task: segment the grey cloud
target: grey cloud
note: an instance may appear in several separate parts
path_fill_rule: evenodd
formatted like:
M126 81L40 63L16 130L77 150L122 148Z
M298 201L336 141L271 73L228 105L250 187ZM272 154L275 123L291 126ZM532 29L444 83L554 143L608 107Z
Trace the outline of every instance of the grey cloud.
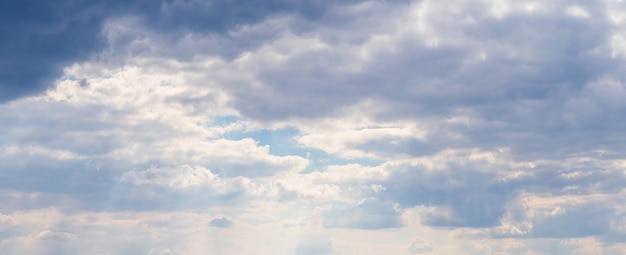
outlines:
M424 223L428 225L441 226L487 227L496 225L504 212L504 203L513 196L512 191L503 183L499 183L494 173L483 171L478 171L470 166L454 165L444 171L430 171L418 168L408 168L395 172L383 186L387 187L383 196L390 196L394 201L398 201L403 206L423 205L447 208L449 212L439 211L424 216ZM452 161L447 164L454 164Z
M329 212L325 215L324 224L327 227L358 228L356 229L370 229L372 230L390 228L396 228L404 226L404 224L399 211L392 204L381 201L377 198L372 197L364 199L354 206L349 208L336 208Z
M0 129L6 136L0 137L0 142L4 145L25 144L42 146L52 149L61 149L77 151L84 155L101 155L122 144L124 140L119 137L107 135L105 131L115 127L115 123L105 117L109 114L116 115L120 112L111 111L102 105L89 105L82 107L77 107L61 102L44 102L37 100L35 101L22 101L0 106L4 113L0 117Z
M402 207L411 207L416 205L437 208L422 216L422 223L433 226L476 227L493 227L499 225L506 210L506 203L513 200L522 192L536 192L540 194L563 195L572 195L602 193L612 194L621 190L621 184L626 178L623 172L609 162L599 161L578 162L574 160L566 165L551 163L539 163L534 168L518 167L482 162L469 163L460 158L446 160L444 168L434 170L418 166L404 166L390 167L392 174L383 184L386 188L380 197L398 202ZM579 234L587 230L591 233L605 230L605 226L600 224L608 218L605 211L598 212L590 211L600 222L588 223L589 227L574 228L567 233L575 234L575 229ZM550 227L551 220L536 221L538 233L549 234L566 234ZM576 214L577 208L572 213L554 217L554 222L571 220L570 216L585 218L589 214ZM529 173L512 179L502 177L502 171L507 172L516 171Z
M416 25L430 26L439 43L436 47L427 45L425 35L417 33L393 33L378 27L363 32L354 24L345 24L341 31L353 31L359 35L339 37L329 36L329 29L321 28L310 33L322 37L321 43L339 47L323 47L297 54L281 63L273 62L264 63L257 76L264 86L243 91L240 84L229 84L235 107L248 117L264 120L280 120L296 117L321 118L332 114L338 109L372 97L391 108L377 116L378 120L414 119L435 122L438 128L430 136L427 153L449 148L474 148L491 149L509 147L515 160L551 159L561 161L594 151L623 152L623 136L619 134L626 124L620 116L625 106L604 93L609 90L619 96L624 87L624 59L612 57L608 48L614 27L607 20L605 7L602 2L586 3L581 6L591 13L592 18L582 19L567 15L565 11L570 3L565 1L557 2L537 12L514 11L498 18L486 14L489 7L470 2L453 12L446 6L425 0L430 5L426 18ZM624 173L603 165L578 165L575 171L586 173L582 177L570 179L562 177L570 171L569 166L547 164L525 170L535 175L514 180L501 180L496 173L499 169L481 166L456 165L451 163L444 172L428 172L418 167L395 172L385 184L384 199L390 198L404 206L422 205L440 207L441 211L424 216L424 223L437 226L489 227L497 225L505 211L504 206L522 190L560 194L582 194L618 191ZM394 153L414 153L421 145L402 140L407 146L403 148L390 147ZM448 124L445 120L455 116L466 116L470 119L466 125ZM371 60L363 60L351 55L350 50L370 50ZM377 35L391 38L377 48L366 47ZM441 135L440 130L459 135L460 139L453 140ZM394 18L374 12L371 19L388 20ZM593 157L600 161L621 157L617 154ZM375 142L361 146L369 148L381 145ZM330 11L326 14L342 17L342 13ZM344 67L357 65L356 70ZM397 32L397 27L386 27Z
M486 16L480 9L468 8L458 15L467 15L475 19L475 25L465 25L435 15L450 15L441 9L428 20L435 29L442 29L443 37L448 36L443 28L455 26L453 33L463 33L452 39L460 41L456 44L443 44L436 48L424 46L423 39L415 34L407 34L384 45L395 50L372 49L374 60L363 63L341 50L323 50L294 57L283 65L270 66L260 72L260 77L269 87L266 94L244 95L240 106L250 117L267 118L278 118L295 115L302 116L322 114L341 106L369 96L382 97L391 102L397 101L421 112L428 111L440 114L466 105L491 104L504 100L545 97L565 87L566 91L581 86L612 66L609 56L595 56L589 51L604 44L609 34L608 27L601 24L590 24L567 18L560 13L536 14L541 17L520 14L508 16L500 20ZM370 41L378 34L390 36L386 30L378 31L353 29L360 26L355 22L344 28L364 33ZM361 71L355 73L341 71L342 66L351 62L365 65ZM490 57L484 62L466 63L482 49ZM257 102L259 110L255 112L242 104L249 101ZM290 99L286 95L299 98L291 101L277 102L268 100L276 97ZM365 40L357 44L346 44L348 50L365 46ZM374 13L376 18L383 19L390 18L379 13ZM518 44L527 37L528 43ZM385 29L398 29L398 27L388 27ZM365 18L359 15L358 22ZM320 28L320 33L324 33L325 28ZM344 13L333 13L341 17ZM339 45L346 42L332 42Z
M582 134L586 137L601 137L607 129L613 131L622 130L625 124L617 115L620 111L613 107L604 106L602 101L585 98L586 86L607 76L622 81L624 60L612 57L607 46L612 34L612 25L608 23L603 5L598 2L583 5L595 18L584 19L568 16L564 11L569 3L558 2L542 11L532 12L513 12L500 18L490 16L479 3L460 4L461 11L454 13L441 5L424 1L430 8L424 11L425 18L406 25L429 27L440 42L437 47L427 46L428 34L412 33L384 22L394 18L382 13L364 11L336 30L320 27L311 30L309 38L316 38L330 46L298 53L281 63L269 61L258 70L257 78L264 86L247 89L245 84L229 83L227 88L234 97L233 105L247 117L265 120L278 120L295 117L319 118L333 113L339 108L372 98L390 106L390 110L379 113L378 120L416 119L420 120L443 119L462 113L470 114L484 125L476 127L440 127L457 133L466 139L460 147L480 146L494 148L506 146L525 157L560 156L591 149L610 148L619 152L622 142L600 141L596 139L576 139ZM371 22L376 20L388 27L372 26L370 30L360 29L359 21ZM332 38L333 30L365 38L353 41L347 36ZM336 18L353 16L331 9L326 14ZM380 36L390 38L376 47L371 46ZM355 52L366 52L371 56L363 61ZM410 20L408 12L400 12L396 15ZM450 141L444 141L434 148L450 146ZM402 8L391 4L382 8ZM578 112L582 108L595 113ZM576 107L580 102L589 105ZM419 8L420 4L416 3L412 8Z
M104 25L109 21L126 17L138 17L142 26L156 33L170 34L166 40L175 41L190 34L225 34L232 29L259 22L269 17L284 15L296 15L312 19L318 18L326 9L326 4L318 1L288 1L282 0L257 2L253 1L147 1L143 0L98 2L86 1L43 2L27 0L28 1L3 1L0 5L0 29L5 37L0 44L0 53L3 57L0 85L0 102L4 102L24 96L38 93L53 85L53 81L59 78L65 66L94 57L109 46L103 32ZM128 42L133 40L132 36L127 38Z
M240 26L258 22L269 16L284 14L293 14L298 13L308 17L314 17L323 12L324 5L318 2L312 1L296 1L274 0L270 1L259 2L241 1L167 1L156 7L161 9L145 12L146 22L155 29L165 32L180 31L187 32L184 30L198 32L217 32L224 33L236 26Z
M334 5L320 2L274 1L250 4L238 1L218 2L171 1L161 2L136 1L130 4L79 4L55 8L52 4L1 6L3 11L20 9L32 13L16 23L17 15L0 15L0 29L16 40L1 40L0 51L8 56L0 75L0 102L40 91L68 64L86 59L108 47L120 50L142 36L154 38L158 47L176 45L166 53L146 52L145 56L164 56L187 60L197 55L220 55L226 64L237 62L236 56L245 50L271 49L283 33L323 43L321 48L309 49L304 45L291 46L304 49L291 55L282 63L269 59L258 60L259 70L249 70L262 85L259 89L248 87L248 81L217 81L231 96L233 105L247 118L270 121L291 118L321 118L367 98L390 105L376 120L427 120L437 127L424 142L410 139L390 143L383 138L351 145L385 155L424 156L448 148L512 148L512 162L537 162L535 169L487 162L462 163L464 156L444 160L442 168L431 172L423 166L401 165L385 169L391 173L386 180L375 180L384 188L355 205L337 205L323 215L325 227L377 229L402 227L401 209L420 205L436 209L422 216L422 223L432 226L489 228L498 225L506 211L506 204L524 191L553 195L610 194L622 190L625 179L623 171L610 164L625 149L623 112L624 60L611 57L606 47L613 28L606 23L602 4L582 3L594 18L583 20L562 13L568 3L556 1L547 12L509 14L499 19L485 15L484 6L462 6L456 15L439 3L429 17L417 23L406 23L405 3L375 3L367 9L353 0ZM127 124L110 121L126 114L100 105L73 106L59 102L23 101L1 105L0 123L0 163L0 175L2 211L54 207L69 211L176 210L245 202L249 178L268 177L287 168L271 160L229 156L213 159L206 151L207 139L199 136L203 146L189 146L167 158L169 145L157 146L154 141L163 141L168 134L189 136L160 123ZM613 211L572 205L564 213L533 218L530 238L572 238L607 234ZM124 173L135 171L138 177L149 179L143 169L185 164L200 165L229 180L223 193L206 186L177 190L159 183L119 182ZM103 27L126 16L137 18L136 29L145 29L146 35L134 35L131 29L112 42L100 35ZM187 94L170 97L173 102L208 109L210 97ZM332 253L332 242L317 243L301 243L295 250L303 254ZM410 31L417 25L427 25L440 33L438 46L427 45L425 35ZM297 15L283 24L246 32L244 27L257 25L264 20L290 14ZM121 148L136 148L139 153L120 158L106 158L106 154ZM125 243L118 250L135 254L148 253L147 247ZM445 123L456 114L471 117L467 125ZM279 198L291 201L294 193L278 186ZM501 173L520 170L530 174L506 179ZM182 47L205 44L206 50L182 52ZM440 136L444 131L460 135L460 141ZM589 161L571 163L582 151ZM213 224L229 225L230 219L222 218ZM129 49L127 55L142 54L140 49ZM39 12L51 15L29 19ZM416 244L413 251L427 251ZM295 156L293 166L304 159ZM12 152L13 145L24 150ZM370 60L359 59L361 52Z
M169 211L184 208L199 208L219 204L233 204L240 203L245 196L247 187L240 178L227 179L222 181L221 188L206 182L201 186L180 190L161 187L156 183L152 185L136 185L120 181L120 176L130 165L126 162L111 162L107 161L98 168L89 167L87 160L57 160L44 157L34 157L22 156L21 160L15 160L15 157L4 157L0 155L0 159L4 162L11 162L0 167L0 177L1 190L5 195L1 196L4 202L0 206L0 210L9 211L53 207L66 212L73 212L86 210L93 211L115 211L134 210L138 211L153 210ZM16 192L21 195L10 195ZM197 194L211 194L201 196Z
M0 76L4 77L0 81L0 102L39 92L51 85L56 76L60 75L63 67L73 61L87 58L93 51L104 46L99 31L104 18L99 14L104 7L100 4L86 4L75 2L64 2L64 4L36 1L3 1L0 5L0 30L3 34L3 39L0 45L0 52L2 56Z
M105 191L110 187L111 173L104 171L100 172L86 169L84 160L60 160L48 158L44 156L34 156L30 157L22 155L20 159L0 155L0 158L5 162L10 162L0 167L1 174L3 177L0 182L3 188L23 192L43 192L72 194L87 197L91 195Z
M550 238L573 238L591 236L597 236L609 234L610 228L611 209L594 204L589 204L581 206L567 206L562 209L564 212L553 215L537 215L533 220L533 227L529 236L533 237Z
M335 249L331 240L326 236L310 236L300 241L297 245L295 249L295 255L305 255L326 254L332 254Z
M213 227L222 228L230 228L233 226L233 222L230 219L223 217L219 218L215 218L213 219L209 222L209 226Z
M390 157L401 155L418 156L431 154L435 152L433 146L416 139L399 139L380 136L382 137L370 139L363 141L353 147L366 152L373 152L380 156L389 158Z
M41 230L36 227L20 222L11 221L5 222L0 223L0 238L3 240L11 240L17 238L22 238L27 236L39 230ZM3 197L3 200L7 201L9 199L5 200Z
M124 121L140 113L141 106L127 105L118 110L104 102L75 102L71 98L61 99L50 97L17 100L0 106L0 134L0 162L0 184L3 192L22 192L23 197L12 197L7 195L0 206L4 210L17 210L47 207L56 207L65 211L90 210L99 211L136 210L170 210L236 202L245 197L248 179L239 176L267 176L296 167L304 167L307 161L301 157L280 157L272 155L250 138L236 141L223 139L208 140L206 131L201 126L189 132L178 130L165 120L159 121ZM201 143L196 146L186 143L184 147L174 150L169 142L196 135ZM74 84L77 94L94 96L92 88ZM217 184L213 183L211 177L218 173L222 174ZM186 163L205 170L196 173ZM244 147L253 150L245 154L238 152ZM127 148L137 148L136 153L126 153ZM209 148L214 147L214 153L206 153ZM209 196L196 196L200 193L209 193ZM126 181L122 180L125 175L131 176ZM151 167L158 170L147 172ZM189 188L180 191L178 187ZM71 92L64 96L72 97ZM175 105L179 102L167 102Z

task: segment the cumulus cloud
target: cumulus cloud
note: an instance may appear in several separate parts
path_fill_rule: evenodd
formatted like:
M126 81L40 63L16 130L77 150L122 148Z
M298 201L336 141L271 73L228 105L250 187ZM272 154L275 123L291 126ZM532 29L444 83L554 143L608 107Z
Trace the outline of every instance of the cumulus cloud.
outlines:
M558 85L554 89L562 87L573 91L595 76L597 67L587 66L586 62L603 63L599 60L611 61L607 56L584 52L603 46L603 40L608 32L597 29L591 24L584 23L566 30L550 33L525 29L530 25L525 22L534 16L544 17L543 31L559 27L564 23L575 23L579 21L565 19L561 10L548 10L542 13L517 13L504 16L499 19L482 12L476 7L487 3L462 3L456 3L463 12L455 12L427 0L400 11L390 12L386 15L371 11L380 6L377 2L351 6L346 12L360 12L358 18L376 19L389 27L372 27L361 41L345 43L344 47L332 47L331 41L324 41L325 28L320 29L321 36L309 37L287 37L275 41L246 58L242 64L249 62L267 61L277 51L292 52L289 58L283 58L259 69L260 85L251 91L262 89L265 93L250 93L244 90L235 98L242 98L241 105L236 106L251 117L268 118L285 110L284 115L307 116L331 111L369 97L375 97L393 105L404 106L407 111L441 114L446 114L458 107L471 106L479 102L483 105L498 104L499 100L514 95L519 95L516 100L544 95L553 89L539 85L549 81ZM569 42L578 41L580 47L575 47L581 54L566 63L554 62L566 59L568 55L557 41ZM526 45L516 44L518 36L523 36L526 30L534 42ZM358 32L363 23L355 21L344 26ZM497 77L472 75L489 69ZM458 19L447 19L447 17L466 15L468 22L461 23ZM489 38L493 38L498 46L489 48ZM431 40L438 40L437 47L428 47ZM288 98L279 102L270 100L275 97ZM577 74L581 79L571 79L570 74ZM254 107L246 102L264 103ZM502 31L504 35L496 36L493 31ZM537 54L537 51L550 52L550 55ZM299 96L297 101L284 95ZM336 96L319 97L326 93L330 93ZM403 27L393 22L405 22ZM337 68L325 68L328 63ZM342 15L341 11L327 14ZM289 71L290 76L280 75ZM560 70L549 73L545 70ZM305 43L305 47L295 46ZM481 60L482 55L489 56Z
M138 208L155 207L158 203L175 200L177 195L149 192L150 185L174 190L190 188L215 191L215 198L245 193L249 180L243 177L265 177L287 172L296 172L306 168L309 160L297 155L276 156L271 154L269 145L259 145L257 141L249 137L233 140L222 136L230 130L239 128L226 125L208 126L214 118L230 113L223 105L223 96L208 87L203 93L210 99L206 107L182 101L190 87L185 81L184 75L152 75L141 67L129 67L125 69L100 69L94 74L92 65L86 64L72 66L66 70L68 77L84 77L87 86L73 78L60 81L55 89L49 90L46 95L18 100L0 106L3 110L1 130L7 135L2 137L0 156L6 162L0 168L6 176L2 180L4 189L28 193L43 192L31 199L20 201L16 198L3 206L38 207L66 201L68 209L109 208L116 206L93 203L98 200L111 198L110 203L124 208L133 207L133 201ZM129 86L134 83L143 84L139 87ZM61 193L73 194L68 197Z
M572 2L426 0L420 1L266 1L262 3L176 0L54 4L26 2L2 3L1 28L10 40L0 41L0 52L4 52L0 83L0 212L0 237L0 249L12 254L51 252L138 254L280 254L375 253L368 240L382 240L381 249L400 252L489 254L564 253L619 253L626 249L617 242L626 236L623 226L624 127L625 8L619 1ZM306 239L292 233L317 228L320 234ZM126 233L103 243L93 242L111 233ZM229 215L221 218L210 217L209 226L230 228L234 231L206 227L207 215ZM480 239L480 245L469 244L468 238Z
M296 1L268 1L252 4L242 1L140 1L109 1L105 3L77 2L69 2L61 4L45 3L33 1L11 1L2 3L2 29L11 40L4 40L0 46L4 56L0 98L3 102L44 91L54 85L53 81L61 75L64 67L73 63L93 58L108 47L135 46L146 42L146 37L132 33L116 33L113 41L110 33L103 33L103 29L110 29L110 23L122 19L136 20L141 27L159 34L172 34L160 39L178 41L177 37L184 37L189 33L226 35L233 28L254 24L273 16L288 15L297 15L310 19L318 18L325 10L325 5ZM227 50L223 50L220 55L233 55ZM244 43L237 39L237 44ZM175 57L183 57L183 53ZM136 51L130 53L140 53Z

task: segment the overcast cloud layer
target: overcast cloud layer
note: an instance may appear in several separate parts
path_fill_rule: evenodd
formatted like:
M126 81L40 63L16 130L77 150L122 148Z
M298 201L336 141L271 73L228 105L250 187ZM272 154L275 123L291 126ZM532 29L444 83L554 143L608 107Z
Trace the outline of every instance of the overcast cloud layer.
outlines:
M626 134L626 2L619 0L587 1L430 0L414 1L182 1L1 1L0 6L0 164L0 250L2 254L186 254L626 254Z

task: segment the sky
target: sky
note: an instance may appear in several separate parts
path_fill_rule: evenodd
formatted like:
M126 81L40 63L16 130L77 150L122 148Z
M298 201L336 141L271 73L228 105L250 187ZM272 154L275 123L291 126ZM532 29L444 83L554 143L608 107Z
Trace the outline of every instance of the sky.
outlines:
M565 0L308 0L200 0L64 1L0 0L0 237L1 255L161 254L202 255L274 254L295 255L330 254L626 254L626 3L622 0L575 1Z

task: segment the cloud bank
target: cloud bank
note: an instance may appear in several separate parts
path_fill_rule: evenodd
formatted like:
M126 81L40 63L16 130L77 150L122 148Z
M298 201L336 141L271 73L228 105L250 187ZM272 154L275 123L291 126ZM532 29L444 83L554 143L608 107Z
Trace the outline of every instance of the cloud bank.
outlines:
M626 81L626 6L620 0L551 2L486 0L358 1L139 1L97 3L78 1L43 3L32 1L6 1L0 4L0 28L7 39L0 42L0 134L0 249L8 254L553 254L621 254L626 252L624 220L624 144Z

